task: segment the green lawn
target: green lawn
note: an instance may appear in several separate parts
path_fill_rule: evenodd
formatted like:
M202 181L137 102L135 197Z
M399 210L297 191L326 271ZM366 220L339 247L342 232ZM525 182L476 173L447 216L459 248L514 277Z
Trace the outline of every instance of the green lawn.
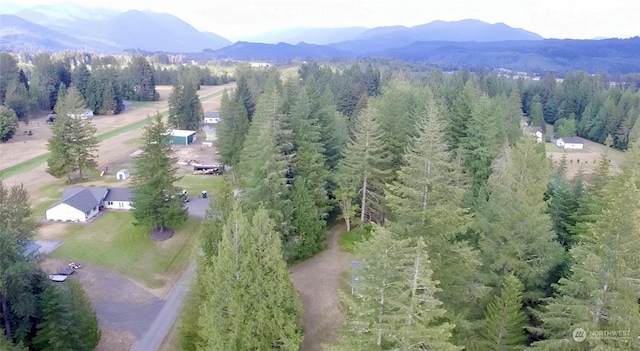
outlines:
M176 228L176 232L173 237L163 242L154 242L147 235L149 229L133 226L130 212L107 212L88 225L69 224L65 233L55 238L65 243L52 253L49 257L74 261L84 262L116 271L122 274L153 288L163 287L167 282L162 276L176 274L183 272L191 257L201 221L194 219L190 219L184 224Z
M371 233L365 229L361 227L356 227L347 232L343 232L340 236L338 243L342 251L353 253L355 248L356 243L366 241L370 237Z
M211 175L185 175L181 180L176 183L176 186L182 189L187 189L189 196L194 197L201 195L202 191L207 191L209 197L213 191L218 184L222 181L223 177L219 176Z

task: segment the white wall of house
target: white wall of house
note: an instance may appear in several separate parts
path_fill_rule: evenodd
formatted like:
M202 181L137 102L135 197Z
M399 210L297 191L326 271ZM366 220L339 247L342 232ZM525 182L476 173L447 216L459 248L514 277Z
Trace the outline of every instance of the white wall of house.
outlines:
M79 210L64 203L61 203L45 211L47 221L64 221L81 222L85 222L91 217Z
M129 210L133 207L131 207L131 202L129 201L106 201L102 203L105 208L114 209Z
M564 148L567 149L583 149L583 144L573 143L564 143Z
M220 120L220 118L214 117L205 117L204 120L205 123L210 124L217 124Z

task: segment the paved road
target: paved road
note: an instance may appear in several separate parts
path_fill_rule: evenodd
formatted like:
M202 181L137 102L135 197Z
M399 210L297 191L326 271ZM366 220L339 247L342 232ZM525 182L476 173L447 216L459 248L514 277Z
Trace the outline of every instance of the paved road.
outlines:
M194 259L190 264L165 299L161 309L146 332L143 337L137 339L130 351L157 351L168 333L178 317L183 305L196 271L196 263ZM209 206L209 198L205 199L199 198L193 198L187 204L187 208L189 212L189 216L195 218L203 219Z
M196 270L196 262L192 261L173 288L164 301L162 308L149 328L142 338L136 340L130 351L156 351L159 347L176 320L182 308L185 298L189 291L190 286Z

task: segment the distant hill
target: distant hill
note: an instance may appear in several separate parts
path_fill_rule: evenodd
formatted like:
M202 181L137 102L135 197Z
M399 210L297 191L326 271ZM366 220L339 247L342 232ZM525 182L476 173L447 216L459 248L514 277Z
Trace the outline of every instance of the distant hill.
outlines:
M131 11L123 12L99 8L87 8L73 4L65 3L56 3L36 6L28 8L17 9L17 5L11 6L4 5L0 7L0 11L13 11L15 15L33 23L43 26L79 40L89 47L101 51L120 51L128 49L137 49L152 52L159 51L184 53L189 52L200 52L205 49L216 49L231 45L230 41L213 33L205 33L199 31L181 19L169 14L146 11ZM12 38L3 38L9 47L18 47L22 44L28 45L30 43L11 42ZM56 41L55 35L47 40ZM59 50L52 47L51 50Z
M513 28L503 23L491 24L478 20L469 19L465 20L448 22L444 21L436 21L426 24L412 27L396 26L374 28L364 32L352 40L332 44L333 48L361 53L384 50L409 45L417 41L477 42L519 41L538 40L544 39L540 35L518 28Z
M42 51L74 49L80 49L85 47L86 43L78 39L63 34L59 32L31 22L25 20L20 17L13 15L0 15L0 50L12 51L17 50Z
M168 14L133 10L118 15L105 23L102 28L101 37L106 38L121 47L151 51L180 52L184 53L193 52L200 52L205 49L217 49L231 44L230 41L211 33L206 34L199 31L187 23L176 17Z
M246 61L264 61L274 63L285 63L294 60L330 60L334 58L346 58L355 57L355 54L334 49L326 46L302 43L294 45L283 43L274 44L254 43L239 41L232 45L218 50L205 50L204 55L208 58L241 60Z
M343 28L299 28L282 30L263 33L246 39L245 41L272 44L281 43L296 44L303 42L310 44L324 45L354 39L369 29L365 27L345 27Z

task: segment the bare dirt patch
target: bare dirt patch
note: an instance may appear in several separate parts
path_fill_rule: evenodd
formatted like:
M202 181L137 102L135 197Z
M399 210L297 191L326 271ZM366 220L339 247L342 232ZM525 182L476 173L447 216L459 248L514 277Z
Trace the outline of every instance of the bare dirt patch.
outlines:
M291 268L291 275L294 285L302 300L304 309L303 324L305 335L302 347L303 351L323 351L321 344L333 341L337 335L337 327L341 319L338 290L340 289L340 282L343 275L350 266L352 255L341 251L338 245L338 238L345 229L345 225L338 225L331 229L328 237L329 248L310 259Z
M121 330L108 328L102 328L101 331L101 337L100 341L95 350L96 351L112 351L129 350L135 341L136 337L132 333L125 330Z

